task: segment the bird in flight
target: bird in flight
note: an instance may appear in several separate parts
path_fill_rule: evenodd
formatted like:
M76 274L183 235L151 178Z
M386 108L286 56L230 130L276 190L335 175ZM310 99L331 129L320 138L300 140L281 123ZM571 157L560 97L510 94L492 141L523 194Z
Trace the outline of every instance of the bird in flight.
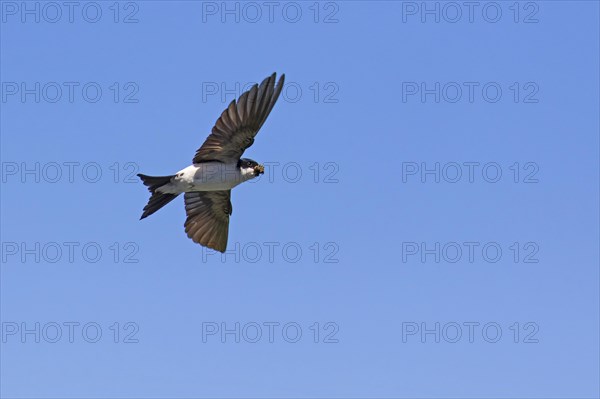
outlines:
M154 213L183 193L187 218L184 225L188 237L199 244L224 253L227 246L230 214L232 214L231 189L240 184L264 173L264 167L253 160L241 157L246 149L253 145L255 137L269 115L283 88L285 75L281 75L279 81L275 84L276 73L262 80L260 85L256 84L249 90L243 93L237 101L233 100L220 116L207 139L196 152L191 165L173 175L157 177L137 174L152 195L143 210L141 220Z

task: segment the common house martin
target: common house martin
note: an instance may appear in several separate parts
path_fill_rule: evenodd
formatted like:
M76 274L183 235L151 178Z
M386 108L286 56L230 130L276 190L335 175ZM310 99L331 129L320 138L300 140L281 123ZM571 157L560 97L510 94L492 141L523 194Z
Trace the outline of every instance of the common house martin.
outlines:
M183 193L187 218L184 225L188 237L197 243L224 253L227 246L230 214L232 214L231 189L240 184L264 173L264 166L251 159L241 157L246 149L253 145L256 136L275 104L283 88L285 76L282 74L276 85L276 74L274 73L259 84L255 84L237 100L233 100L220 116L207 139L196 152L191 165L170 176L157 176L138 175L151 194L148 204L143 209L141 220L152 214Z

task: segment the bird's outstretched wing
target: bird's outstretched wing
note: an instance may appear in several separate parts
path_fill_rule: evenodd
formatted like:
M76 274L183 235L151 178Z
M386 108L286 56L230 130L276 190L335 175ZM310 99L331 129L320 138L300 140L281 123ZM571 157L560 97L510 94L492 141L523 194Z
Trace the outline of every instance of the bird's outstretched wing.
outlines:
M232 207L230 199L231 195L231 190L224 190L222 191L190 192L186 192L184 196L187 218L184 226L188 237L197 243L221 252L226 251L228 236L229 218L232 212Z
M256 135L268 116L279 96L283 87L285 75L282 75L275 87L275 72L261 82L260 86L256 84L249 90L243 93L237 101L233 100L220 116L207 139L197 151L192 163L198 163L212 161L218 161L226 163L236 162L242 156L243 152L253 144Z

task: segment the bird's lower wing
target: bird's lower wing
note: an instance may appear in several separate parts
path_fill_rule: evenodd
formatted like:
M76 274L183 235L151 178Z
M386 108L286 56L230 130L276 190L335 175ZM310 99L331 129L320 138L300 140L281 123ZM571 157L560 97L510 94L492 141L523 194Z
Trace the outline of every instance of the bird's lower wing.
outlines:
M221 252L226 251L228 236L229 218L232 212L232 207L230 199L231 195L231 190L224 190L222 191L192 192L186 192L184 196L187 218L184 226L188 237L197 243Z

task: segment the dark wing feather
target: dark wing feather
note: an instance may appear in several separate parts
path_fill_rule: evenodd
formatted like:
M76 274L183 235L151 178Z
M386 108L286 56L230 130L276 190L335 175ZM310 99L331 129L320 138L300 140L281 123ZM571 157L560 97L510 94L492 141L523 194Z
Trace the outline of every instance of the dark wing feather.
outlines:
M210 135L196 153L192 163L198 163L210 161L219 161L227 163L236 162L242 156L243 152L253 144L254 138L266 120L281 92L286 75L281 76L275 87L275 80L276 74L274 73L259 85L255 84L249 91L243 93L237 101L233 100L223 112L215 124Z
M191 192L186 192L184 196L187 218L184 226L188 237L197 243L221 252L226 251L228 236L229 218L232 212L232 207L230 199L231 194L231 190L225 190L223 191Z

